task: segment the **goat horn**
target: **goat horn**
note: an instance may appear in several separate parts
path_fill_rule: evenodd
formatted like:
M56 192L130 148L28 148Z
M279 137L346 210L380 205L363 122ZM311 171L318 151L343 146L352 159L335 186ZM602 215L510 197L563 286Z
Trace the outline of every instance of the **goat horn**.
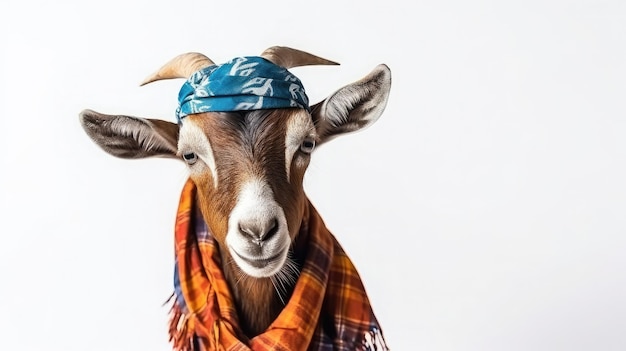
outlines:
M310 65L340 65L338 63L316 56L306 52L287 47L278 46L274 46L265 50L260 56L275 64L288 69L294 67Z
M155 81L160 80L176 78L189 78L192 74L201 69L215 64L213 61L204 55L199 53L191 52L183 54L177 56L171 60L154 73L146 78L139 86L142 86Z

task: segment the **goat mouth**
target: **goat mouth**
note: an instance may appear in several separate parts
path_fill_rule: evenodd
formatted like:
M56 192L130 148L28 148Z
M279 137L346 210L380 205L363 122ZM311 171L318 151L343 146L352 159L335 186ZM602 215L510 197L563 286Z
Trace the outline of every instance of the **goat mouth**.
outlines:
M249 258L244 256L240 254L235 250L232 250L236 256L242 260L246 263L255 268L261 269L266 267L277 260L282 256L282 252L280 252L273 256L268 258Z

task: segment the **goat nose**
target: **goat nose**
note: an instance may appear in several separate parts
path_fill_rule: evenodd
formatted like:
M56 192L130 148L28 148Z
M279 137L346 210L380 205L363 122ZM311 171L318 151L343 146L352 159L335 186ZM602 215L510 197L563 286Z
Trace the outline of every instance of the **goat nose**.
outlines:
M258 243L261 241L267 240L269 239L278 232L278 221L276 218L272 218L264 222L260 222L257 220L244 221L240 221L239 226L239 230L242 235L245 236Z

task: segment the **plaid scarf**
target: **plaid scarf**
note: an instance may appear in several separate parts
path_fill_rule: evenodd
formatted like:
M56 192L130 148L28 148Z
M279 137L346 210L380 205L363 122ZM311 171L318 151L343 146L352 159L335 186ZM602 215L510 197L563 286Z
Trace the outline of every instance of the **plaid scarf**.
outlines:
M220 268L220 257L215 239L211 235L195 203L196 189L192 181L188 180L182 191L175 227L175 250L176 258L174 303L171 311L170 328L170 338L176 351L218 350L233 351L264 350L301 351L323 350L327 351L388 350L364 288L356 269L335 238L326 228L322 220L310 203L309 206L310 217L305 225L310 237L307 254L290 300L277 318L265 332L248 340L239 329L236 308L227 283Z

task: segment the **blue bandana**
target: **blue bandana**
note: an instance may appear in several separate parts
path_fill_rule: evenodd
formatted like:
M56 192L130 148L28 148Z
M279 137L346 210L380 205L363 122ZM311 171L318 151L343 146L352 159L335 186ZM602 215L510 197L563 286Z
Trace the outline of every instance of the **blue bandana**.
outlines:
M179 105L176 114L179 123L186 115L212 111L217 112L268 109L297 107L309 110L308 99L301 81L286 69L260 57L237 57L226 63L207 67L195 72L183 85L178 95Z

